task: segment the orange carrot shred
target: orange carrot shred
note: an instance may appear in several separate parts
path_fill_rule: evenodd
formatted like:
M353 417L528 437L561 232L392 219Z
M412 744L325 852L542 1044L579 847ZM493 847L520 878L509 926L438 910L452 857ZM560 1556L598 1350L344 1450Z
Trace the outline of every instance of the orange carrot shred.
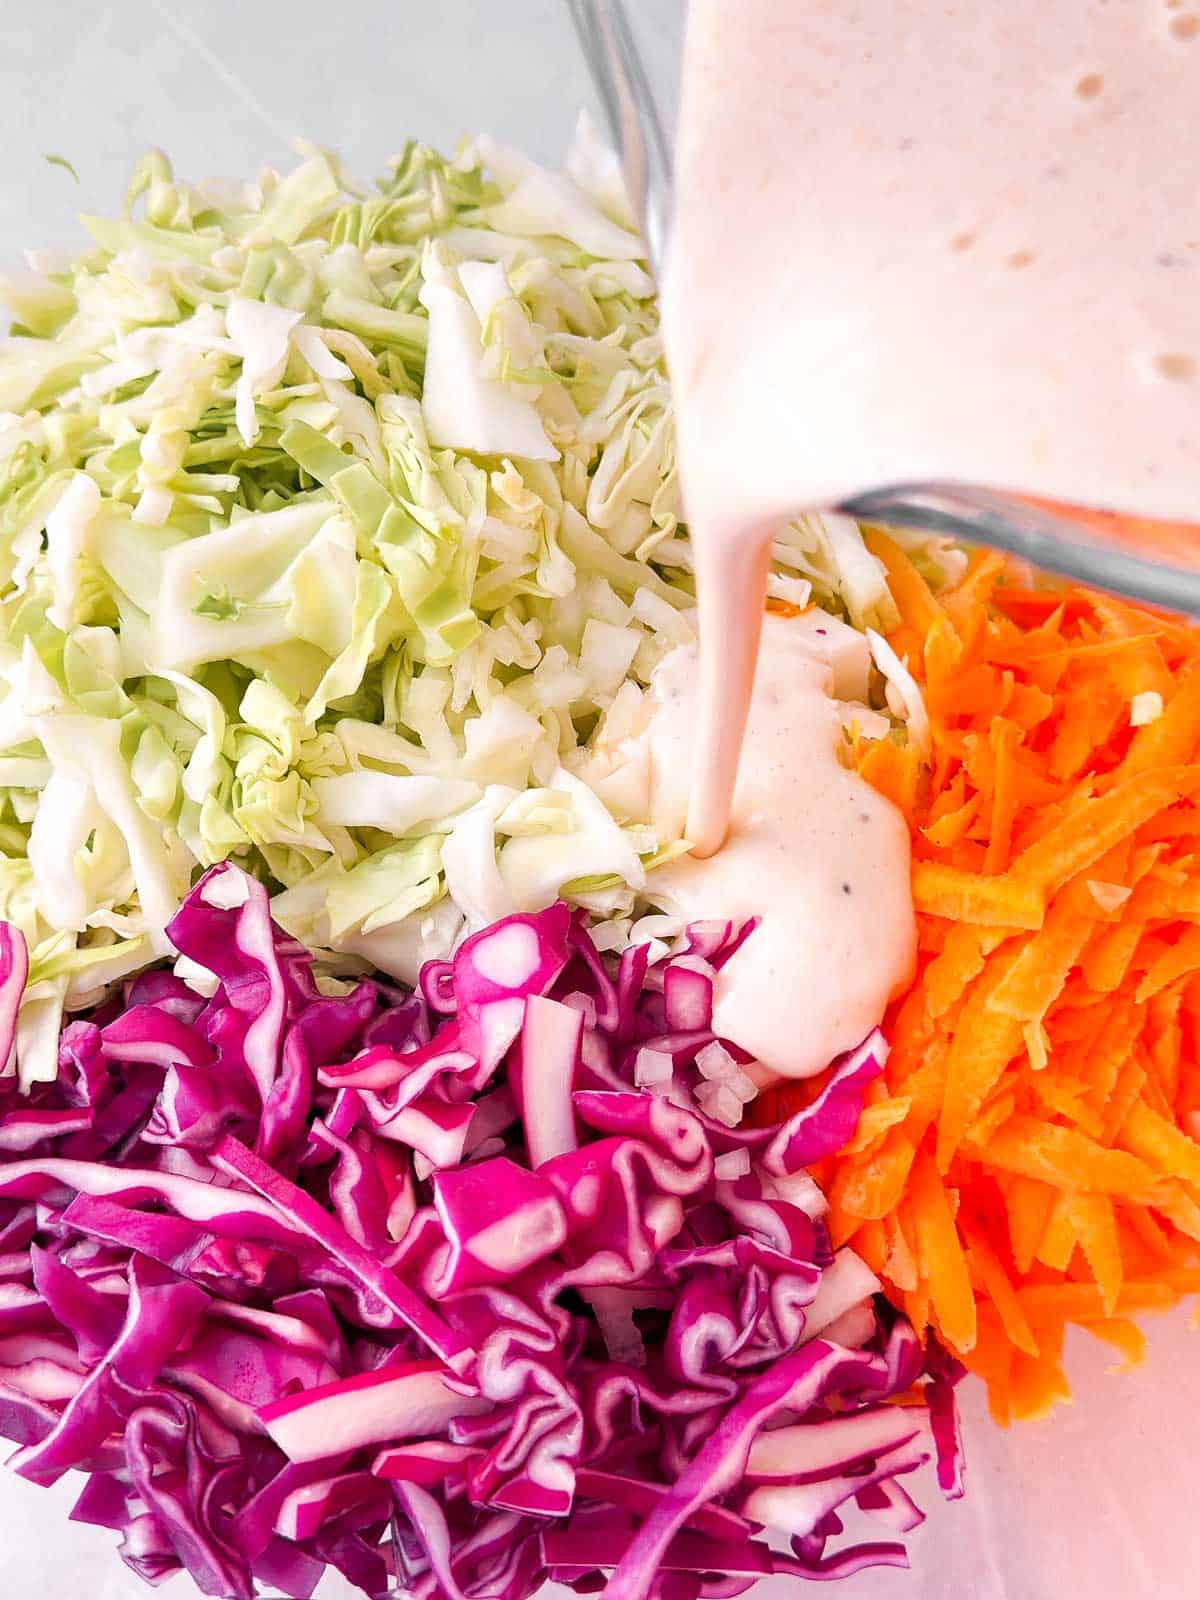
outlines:
M1052 1188L1036 1180L1013 1174L1000 1183L1006 1209L1011 1253L1017 1273L1022 1279L1028 1275L1045 1231L1056 1196Z
M883 1271L896 1288L905 1291L915 1291L918 1285L918 1274L915 1256L901 1210L881 1223L889 1240L889 1248Z
M884 1273L888 1259L889 1251L888 1237L883 1222L871 1221L862 1224L853 1236L852 1243L854 1250L877 1275Z
M914 746L901 746L889 738L865 741L858 763L860 772L879 792L883 794L905 813L910 813L915 805L917 788L920 778L920 761Z
M1026 942L1003 979L990 994L987 1004L990 1009L1023 1022L1040 1022L1059 994L1091 930L1091 921L1077 912L1069 899L1062 897L1052 906L1041 929Z
M883 564L888 576L889 587L904 625L910 626L921 639L936 620L944 616L944 612L928 585L896 542L880 528L868 527L864 531L864 542L873 555Z
M986 1145L994 1132L1004 1124L1016 1111L1016 1093L1012 1090L996 1094L969 1126L968 1135L973 1143Z
M939 1170L945 1173L968 1127L1019 1046L1021 1034L1020 1023L991 1009L991 999L997 987L1005 981L1013 958L1011 953L993 959L990 970L978 981L967 1000L947 1058L945 1095L936 1138L936 1153Z
M978 1307L978 1324L976 1345L966 1358L966 1365L987 1383L989 1411L999 1425L1006 1426L1013 1420L1010 1393L1012 1364L1017 1352L989 1301L982 1299Z
M1174 693L1166 704L1161 716L1136 731L1120 771L1128 776L1151 772L1160 767L1176 765L1193 759L1200 744L1200 661L1193 660L1178 679Z
M1081 963L1085 979L1092 989L1101 993L1111 993L1120 988L1125 979L1142 935L1142 928L1136 921L1128 920L1112 926L1103 926L1099 928L1082 954Z
M906 1096L888 1097L865 1107L860 1116L855 1136L842 1148L845 1155L857 1154L875 1147L890 1128L904 1122L911 1108L911 1098Z
M1146 1349L1146 1336L1136 1324L1127 1318L1096 1319L1087 1325L1089 1333L1111 1345L1125 1358L1123 1367L1114 1370L1127 1370L1140 1365L1144 1358Z
M965 923L956 923L949 928L940 952L925 971L923 985L930 1016L935 1018L943 1015L969 984L983 969L991 947L988 932Z
M960 806L942 815L922 830L924 838L937 848L953 847L967 837L980 815L981 803L979 796L974 796Z
M1044 915L1044 898L1033 883L1015 882L1007 876L988 877L931 862L919 861L913 866L913 898L918 912L983 926L1034 929L1041 927Z
M918 934L917 978L884 1019L892 1051L851 1144L827 1166L833 1240L860 1239L891 1297L986 1381L992 1414L1003 1421L1044 1414L1068 1394L1062 1360L1067 1327L1085 1325L1132 1363L1141 1358L1142 1335L1129 1318L1200 1291L1200 628L1164 613L1075 587L1032 588L1021 565L990 553L974 557L959 584L936 593L895 539L872 528L867 542L884 566L901 621L894 639L924 693L933 746L923 760L911 745L860 739L852 748L858 771L905 814L913 843L912 887ZM1162 697L1161 715L1135 729L1130 702L1147 692Z
M1200 1188L1200 1144L1176 1127L1174 1122L1160 1115L1141 1102L1136 1102L1131 1106L1118 1135L1121 1145L1167 1176L1182 1179Z
M1160 1224L1148 1210L1141 1208L1126 1208L1123 1212L1126 1228L1136 1239L1143 1253L1161 1263L1171 1257L1172 1245L1169 1236Z
M885 1137L879 1148L856 1161L851 1159L842 1164L835 1176L830 1201L849 1214L864 1220L879 1220L894 1210L907 1182L915 1153L914 1146L901 1129L892 1129Z
M924 1334L930 1323L930 1296L928 1288L919 1284L914 1290L903 1293L900 1297L900 1302L911 1324L919 1336Z
M1188 1239L1200 1242L1200 1206L1182 1186L1170 1180L1162 1185L1156 1204L1157 1211Z
M1122 1151L1107 1149L1072 1128L1026 1116L1015 1116L996 1132L986 1148L986 1158L993 1167L1041 1179L1060 1188L1082 1187L1095 1192L1127 1195L1137 1198L1153 1190L1154 1174L1144 1162Z
M1070 1264L1078 1241L1078 1237L1070 1207L1071 1194L1067 1191L1058 1193L1051 1209L1044 1234L1036 1249L1036 1259L1053 1270L1065 1272Z
M1123 1271L1112 1201L1105 1195L1076 1194L1068 1198L1069 1213L1078 1242L1099 1288L1106 1315L1111 1316L1115 1310L1121 1287Z
M1173 944L1155 959L1140 981L1134 998L1140 1003L1150 999L1179 978L1200 970L1200 927L1191 927L1184 931Z
M1015 1421L1036 1421L1048 1416L1057 1404L1069 1398L1070 1390L1060 1362L1050 1357L1031 1358L1019 1352L1015 1353L1010 1381L1012 1415Z
M1045 891L1053 890L1084 869L1161 810L1192 791L1200 777L1198 769L1185 767L1140 774L1102 796L1086 802L1026 850L1013 865L1012 874L1018 881Z
M1103 1319L1106 1315L1100 1289L1094 1284L1071 1283L1052 1285L1035 1285L1017 1290L1022 1307L1033 1326L1040 1327L1053 1318L1084 1324ZM1117 1296L1117 1310L1119 1315L1134 1315L1147 1310L1168 1309L1179 1297L1171 1282L1145 1282L1125 1282Z
M931 1159L922 1153L914 1161L911 1179L917 1256L922 1276L928 1285L932 1309L941 1333L952 1348L966 1352L974 1346L976 1335L975 1303L965 1256L946 1191Z
M968 1258L973 1277L995 1307L1005 1331L1015 1347L1031 1356L1039 1355L1037 1339L1029 1323L1004 1265L983 1229L974 1224L963 1224L961 1230L968 1246Z
M993 787L988 840L984 860L984 872L989 874L1003 872L1009 864L1011 841L1018 800L1019 782L1016 759L1021 739L1021 729L1013 722L1003 718L996 718L988 732L994 755Z

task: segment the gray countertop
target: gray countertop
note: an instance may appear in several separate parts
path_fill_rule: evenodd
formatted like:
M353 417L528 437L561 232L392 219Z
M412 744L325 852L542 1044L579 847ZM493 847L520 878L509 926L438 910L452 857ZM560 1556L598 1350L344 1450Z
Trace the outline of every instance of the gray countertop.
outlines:
M150 146L165 149L182 177L249 176L262 163L285 167L293 160L291 141L299 135L338 150L361 177L372 178L388 156L411 135L448 149L465 133L483 129L545 161L557 160L567 144L579 106L595 103L564 0L204 0L44 1L40 5L3 7L0 58L5 154L0 173L0 263L15 265L24 245L70 245L81 238L74 214L118 207L133 163ZM684 0L645 0L637 6L639 37L651 66L670 64ZM69 160L80 180L45 159L49 154Z

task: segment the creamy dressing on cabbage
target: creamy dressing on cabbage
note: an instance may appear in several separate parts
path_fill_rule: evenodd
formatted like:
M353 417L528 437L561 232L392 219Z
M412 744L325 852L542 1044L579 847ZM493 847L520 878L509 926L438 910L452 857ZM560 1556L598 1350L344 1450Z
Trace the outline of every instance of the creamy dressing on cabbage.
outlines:
M686 856L654 872L649 887L654 898L688 920L759 918L758 928L717 976L714 1011L715 1030L751 1051L767 1069L782 1076L807 1076L822 1070L834 1056L857 1045L879 1020L890 996L910 980L915 953L915 925L909 885L909 839L906 823L895 808L838 759L846 722L856 715L833 692L859 694L867 687L866 643L862 636L819 611L800 618L766 617L728 837L719 853L705 861ZM697 653L683 646L666 657L654 675L650 697L654 710L640 741L649 756L651 813L663 838L683 835L697 736Z

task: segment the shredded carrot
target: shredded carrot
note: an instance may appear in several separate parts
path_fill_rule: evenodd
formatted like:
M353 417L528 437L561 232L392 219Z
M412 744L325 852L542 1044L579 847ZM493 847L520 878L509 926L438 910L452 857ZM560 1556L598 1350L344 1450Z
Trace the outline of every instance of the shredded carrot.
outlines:
M1092 929L1092 920L1076 910L1068 897L1061 897L1050 910L1043 926L1024 944L1001 981L994 988L987 1002L990 1009L1022 1022L1040 1022L1061 991Z
M982 972L987 958L998 939L992 931L981 930L971 925L960 923L949 927L939 953L926 970L924 977L924 1000L932 1019L941 1017L962 994L967 985Z
M1014 1359L1019 1354L987 1298L982 1298L978 1304L979 1315L976 1344L972 1354L972 1370L987 1383L989 1410L994 1420L1003 1427L1013 1420L1011 1405L1011 1378Z
M1005 718L995 718L988 733L994 760L992 782L992 799L987 846L984 859L984 872L999 873L1009 865L1012 835L1021 788L1021 776L1016 756L1021 746L1022 730L1015 722Z
M867 542L885 567L901 621L896 637L925 696L933 743L926 757L898 740L862 741L854 752L860 773L903 811L911 829L919 957L915 982L888 1012L891 1055L855 1139L828 1167L834 1242L860 1237L886 1289L922 1331L927 1325L988 1383L991 1412L1003 1421L1042 1414L1068 1395L1061 1359L1067 1326L1081 1323L1135 1363L1145 1341L1130 1318L1200 1290L1200 628L1166 614L1079 589L1029 588L1019 565L991 555L976 558L957 587L935 593L894 540L872 529ZM1134 728L1132 700L1143 693L1161 697L1160 715Z
M918 912L979 926L1038 929L1044 918L1044 901L1035 883L1014 882L1007 876L986 876L929 861L916 861L912 876L914 903Z
M1132 1104L1118 1135L1125 1147L1167 1176L1182 1179L1200 1189L1200 1145L1169 1120L1139 1101Z
M1179 1184L1168 1182L1163 1185L1157 1204L1158 1212L1168 1219L1176 1229L1188 1239L1200 1242L1200 1207Z
M1144 1162L1123 1152L1107 1149L1071 1127L1027 1116L1013 1117L994 1134L986 1150L989 1166L1035 1178L1061 1188L1080 1187L1100 1193L1125 1194L1139 1199L1154 1188L1154 1174Z
M1016 1094L1012 1089L995 1093L967 1129L967 1135L971 1142L986 1144L990 1142L992 1134L1004 1124L1016 1112Z
M1036 1259L1056 1272L1066 1272L1071 1263L1078 1240L1078 1236L1071 1210L1071 1192L1061 1191L1056 1195L1048 1216L1045 1231L1037 1246Z
M1123 1371L1138 1366L1144 1358L1146 1347L1146 1337L1138 1325L1127 1318L1099 1319L1088 1324L1088 1331L1096 1337L1113 1346L1125 1359L1123 1367L1109 1370Z
M1035 1357L1040 1353L1036 1336L1025 1315L1012 1283L1010 1275L983 1226L964 1221L959 1227L968 1245L968 1257L973 1280L995 1308L1005 1332L1015 1347L1027 1354Z
M857 1131L845 1149L849 1154L856 1154L876 1147L889 1129L906 1120L912 1105L911 1096L902 1095L883 1099L865 1107L860 1117Z
M997 987L1005 982L1011 969L1012 953L1005 951L994 957L966 1000L948 1053L946 1087L936 1141L936 1154L939 1171L946 1172L969 1125L1018 1048L1021 1035L1020 1024L1012 1018L1001 1014L990 1005Z
M870 783L903 811L909 814L915 804L917 788L920 776L920 764L915 749L910 746L900 746L889 738L865 741L859 759L860 770Z
M1042 1326L1057 1319L1084 1324L1107 1317L1100 1289L1094 1284L1076 1283L1034 1285L1018 1291L1022 1306L1033 1326ZM1167 1309L1178 1301L1179 1293L1173 1282L1125 1283L1117 1297L1118 1314L1135 1315L1146 1310Z
M941 1338L957 1351L967 1352L976 1344L976 1309L965 1257L948 1194L929 1155L920 1153L913 1164L911 1191L920 1277L928 1287L931 1305Z
M1017 1352L1014 1356L1010 1381L1012 1414L1022 1420L1038 1420L1049 1415L1058 1404L1070 1398L1070 1391L1059 1359L1049 1355L1031 1358Z
M1189 975L1200 969L1200 926L1192 926L1185 931L1156 958L1139 983L1135 998L1140 1002L1149 1000L1174 983L1176 979Z
M864 541L872 553L883 563L888 575L889 586L901 618L901 625L912 629L922 640L936 619L942 616L942 609L929 587L897 543L880 528L870 527L865 530Z
M830 1198L831 1206L837 1206L859 1220L877 1220L889 1215L905 1191L915 1152L913 1144L900 1129L893 1129L885 1137L881 1145L867 1157L842 1164L835 1176Z
M1123 1269L1112 1199L1105 1195L1080 1193L1069 1196L1069 1208L1073 1226L1082 1251L1100 1292L1107 1317L1114 1314L1122 1283Z
M1029 1275L1033 1261L1045 1232L1056 1197L1055 1191L1043 1183L1016 1174L999 1180L1005 1203L1012 1257L1018 1275L1023 1278Z
M1099 798L1084 800L1014 862L1013 876L1044 891L1056 889L1169 805L1190 792L1200 778L1200 768L1176 768L1138 774Z
M1120 989L1124 982L1143 932L1142 925L1131 919L1107 926L1098 925L1083 953L1081 965L1084 979L1090 988L1097 993L1110 994Z
M856 1252L871 1269L878 1274L884 1271L890 1257L888 1234L882 1222L866 1222L853 1235L853 1246Z
M907 1218L899 1211L881 1224L889 1240L889 1250L883 1266L879 1271L886 1274L897 1289L906 1292L915 1291L919 1282L915 1254L907 1234Z
M1152 771L1160 765L1171 765L1194 758L1200 739L1200 660L1193 660L1182 674L1160 717L1136 731L1120 769L1130 775Z

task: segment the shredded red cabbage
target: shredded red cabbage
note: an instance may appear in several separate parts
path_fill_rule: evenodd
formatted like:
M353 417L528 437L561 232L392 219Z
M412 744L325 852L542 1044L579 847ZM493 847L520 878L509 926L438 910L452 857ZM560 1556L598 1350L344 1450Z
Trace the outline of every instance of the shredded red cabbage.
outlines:
M330 1564L369 1596L400 1587L420 1600L524 1600L547 1578L629 1600L734 1596L768 1572L819 1580L905 1559L900 1534L921 1519L900 1478L932 1458L947 1496L962 1493L951 1364L870 1299L875 1280L849 1252L833 1256L804 1166L848 1137L883 1048L878 1035L836 1067L822 1096L781 1128L745 1129L702 1108L714 1070L746 1063L734 1045L710 1051L712 978L748 930L698 924L680 954L652 964L644 946L608 965L565 905L495 923L425 972L415 995L378 980L320 986L307 952L273 928L263 887L226 864L198 883L169 930L176 948L218 980L207 1000L168 970L149 971L61 1035L59 1078L22 1096L10 1071L0 1082L0 1433L19 1445L9 1464L42 1484L76 1467L89 1475L72 1515L120 1532L123 1559L151 1584L184 1567L206 1595L251 1598L262 1586L306 1598ZM0 1053L6 1061L26 966L20 935L0 925ZM827 1549L848 1509L888 1535ZM768 1547L764 1524L789 1536L789 1555Z

